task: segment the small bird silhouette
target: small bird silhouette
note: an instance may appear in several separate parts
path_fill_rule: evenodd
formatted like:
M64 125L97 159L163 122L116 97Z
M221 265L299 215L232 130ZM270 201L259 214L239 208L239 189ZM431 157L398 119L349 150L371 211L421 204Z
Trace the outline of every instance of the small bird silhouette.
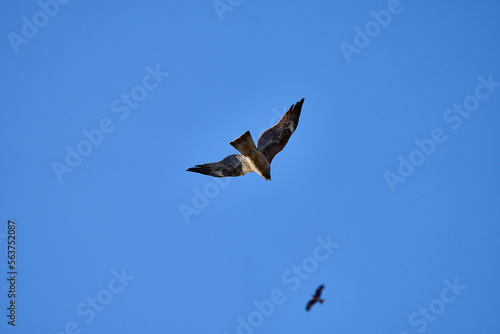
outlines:
M311 296L311 300L308 303L306 307L306 310L309 311L313 305L317 302L319 302L321 305L324 301L325 300L320 298L324 285L322 285L318 287L314 295Z

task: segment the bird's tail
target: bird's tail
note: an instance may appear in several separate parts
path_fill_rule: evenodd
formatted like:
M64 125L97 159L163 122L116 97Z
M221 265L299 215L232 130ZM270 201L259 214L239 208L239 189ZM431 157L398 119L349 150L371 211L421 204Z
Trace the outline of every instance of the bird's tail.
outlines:
M322 304L324 304L322 303L326 300L322 299L318 299L319 303Z
M252 156L257 150L257 149L249 131L247 131L242 135L231 142L229 143L234 147L241 153L246 156Z

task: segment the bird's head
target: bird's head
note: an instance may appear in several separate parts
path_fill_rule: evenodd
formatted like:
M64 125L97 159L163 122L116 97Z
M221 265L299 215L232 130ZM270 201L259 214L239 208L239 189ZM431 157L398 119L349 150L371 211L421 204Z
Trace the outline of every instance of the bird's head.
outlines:
M270 168L269 168L265 170L261 176L268 181L272 181L271 180Z
M256 172L263 178L268 181L271 181L271 172L269 164L261 166L260 166L254 170Z

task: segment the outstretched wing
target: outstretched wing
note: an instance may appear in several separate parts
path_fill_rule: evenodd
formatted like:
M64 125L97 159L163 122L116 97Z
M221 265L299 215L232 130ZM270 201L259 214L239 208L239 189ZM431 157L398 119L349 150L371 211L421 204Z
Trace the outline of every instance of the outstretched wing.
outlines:
M252 171L246 159L243 155L239 154L234 154L228 156L222 160L218 162L199 165L187 169L187 171L199 173L215 177L219 177L240 176Z
M308 312L311 308L316 302L316 300L315 299L311 299L308 303L306 307L306 309Z
M266 130L260 137L257 144L257 149L261 151L270 164L276 154L280 152L285 146L298 125L299 119L304 98L298 102L290 107L290 108L282 117L279 122L272 127Z
M322 285L319 287L318 288L315 293L315 297L318 298L321 296L322 291L324 287L324 285Z

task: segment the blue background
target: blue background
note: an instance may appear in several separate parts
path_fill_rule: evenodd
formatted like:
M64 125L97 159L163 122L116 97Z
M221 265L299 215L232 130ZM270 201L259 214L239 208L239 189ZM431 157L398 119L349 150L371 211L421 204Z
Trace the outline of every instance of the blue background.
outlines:
M2 333L343 333L491 333L499 331L500 161L500 86L483 86L478 78L500 82L500 6L498 1L383 1L235 1L222 0L218 13L212 1L73 2L32 1L0 3L0 61L2 97L0 264L0 329ZM298 128L283 151L273 160L271 183L252 173L239 178L221 179L185 172L187 167L218 160L236 152L228 143L249 129L255 139L302 96L305 100ZM7 324L7 220L17 222L16 329ZM304 311L309 297L323 283L325 303ZM453 105L467 103L472 110L466 118L453 111ZM336 243L335 251L318 250L318 238ZM68 148L87 154L67 165ZM391 186L386 173L400 173L405 175ZM109 131L100 137L97 131L103 119ZM82 131L93 132L95 144L90 145ZM427 154L420 152L415 140L427 143ZM442 142L428 142L437 128ZM347 43L357 51L349 55L341 50ZM270 302L272 293L281 294L281 303ZM266 304L268 312L259 312L254 302ZM155 82L148 72L157 70L162 73ZM454 294L445 282L462 286ZM53 164L67 166L58 176ZM410 159L419 166L399 166ZM309 272L292 273L293 265ZM37 21L36 32L25 27ZM127 94L137 100L127 105Z

